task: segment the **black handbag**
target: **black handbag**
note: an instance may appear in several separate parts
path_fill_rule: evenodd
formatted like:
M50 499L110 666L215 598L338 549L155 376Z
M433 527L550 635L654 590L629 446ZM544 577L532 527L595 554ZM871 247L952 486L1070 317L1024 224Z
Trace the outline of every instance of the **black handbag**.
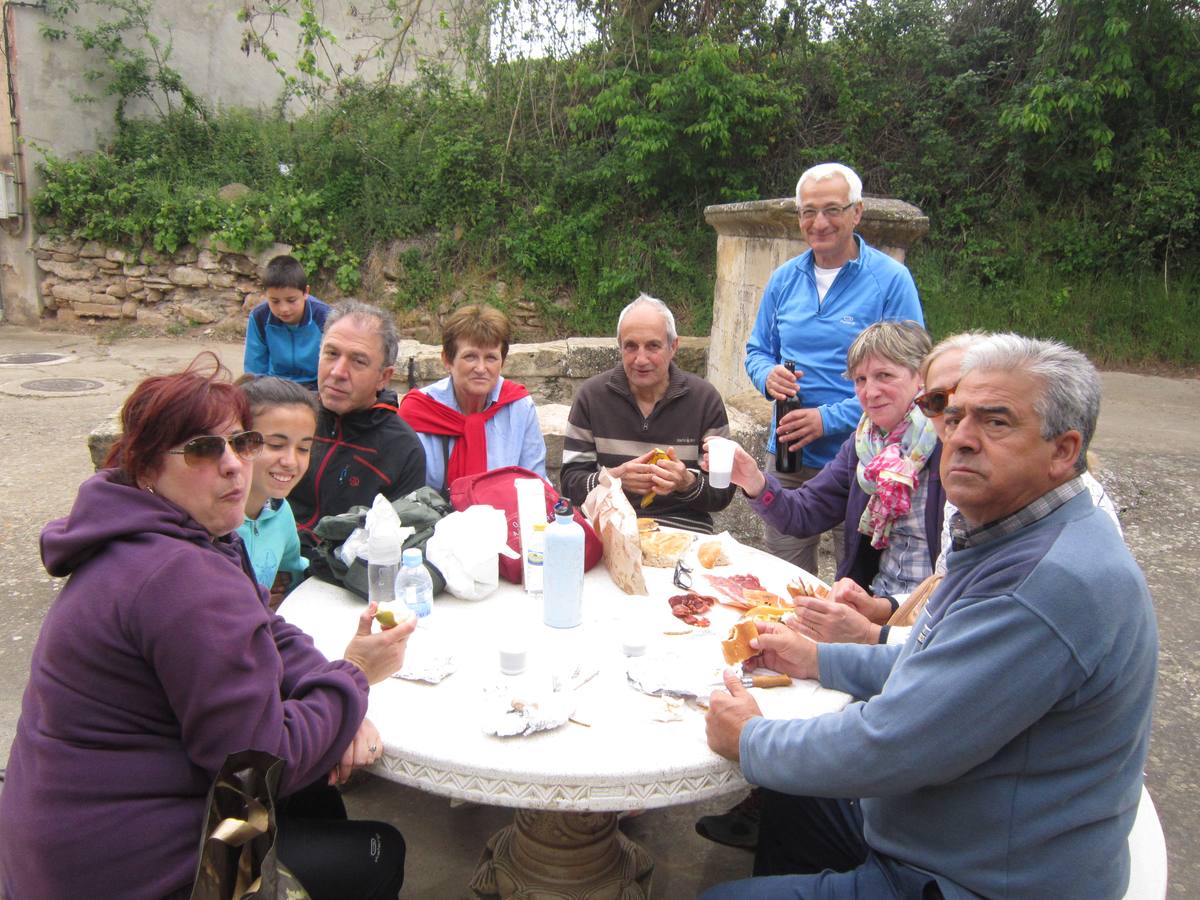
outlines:
M196 875L190 900L308 900L309 895L293 874L276 857L277 827L275 815L277 790L284 764L281 759L265 751L245 750L228 756L209 792Z

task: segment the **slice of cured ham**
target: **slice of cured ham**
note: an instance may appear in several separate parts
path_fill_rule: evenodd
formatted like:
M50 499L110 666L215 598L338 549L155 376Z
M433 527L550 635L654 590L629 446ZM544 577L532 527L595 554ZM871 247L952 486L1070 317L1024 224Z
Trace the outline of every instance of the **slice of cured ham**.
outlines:
M726 598L723 602L743 609L747 609L758 604L747 599L744 593L748 590L761 592L766 590L755 575L736 575L725 577L705 573L705 577L713 588Z

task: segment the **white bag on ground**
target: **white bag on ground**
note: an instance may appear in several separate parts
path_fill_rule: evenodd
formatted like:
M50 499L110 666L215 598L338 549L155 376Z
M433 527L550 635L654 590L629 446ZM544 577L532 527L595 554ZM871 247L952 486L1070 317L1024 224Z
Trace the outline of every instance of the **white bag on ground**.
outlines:
M452 512L437 523L426 547L426 557L445 577L447 590L459 599L476 600L483 599L497 589L499 581L497 553L503 553L511 559L520 556L507 545L507 520L504 512L491 506L477 505L462 511Z

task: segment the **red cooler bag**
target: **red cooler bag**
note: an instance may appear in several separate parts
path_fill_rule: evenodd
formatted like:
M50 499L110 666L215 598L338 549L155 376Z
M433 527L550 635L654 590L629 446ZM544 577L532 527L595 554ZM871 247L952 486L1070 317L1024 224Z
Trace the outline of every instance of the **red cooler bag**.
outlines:
M548 481L534 472L518 466L509 466L456 479L451 485L450 500L454 509L460 511L474 505L488 505L504 511L508 525L508 545L519 554L523 554L518 516L515 480L525 478L542 480L545 491L547 519L552 515L554 505L561 497ZM582 526L585 538L584 551L584 569L589 570L601 560L603 552L602 543L592 527L579 509L573 509L574 520ZM499 558L499 576L518 585L522 582L522 558L511 559L501 554Z

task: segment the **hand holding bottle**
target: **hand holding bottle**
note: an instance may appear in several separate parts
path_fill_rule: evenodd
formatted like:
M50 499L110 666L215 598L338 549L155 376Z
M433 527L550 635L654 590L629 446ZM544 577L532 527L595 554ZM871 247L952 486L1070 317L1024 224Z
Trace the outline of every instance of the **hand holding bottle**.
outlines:
M795 395L799 389L799 379L803 376L803 372L791 372L783 364L775 366L768 374L766 381L766 389L771 398L778 400L786 400Z

